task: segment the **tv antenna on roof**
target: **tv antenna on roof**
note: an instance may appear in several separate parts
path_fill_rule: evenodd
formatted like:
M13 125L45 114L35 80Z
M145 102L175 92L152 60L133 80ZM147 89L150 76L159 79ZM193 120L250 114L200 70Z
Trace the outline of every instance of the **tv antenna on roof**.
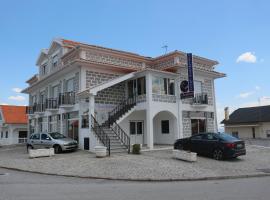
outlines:
M165 49L165 53L164 54L168 53L167 52L168 46L166 43L165 45L161 47L164 49Z

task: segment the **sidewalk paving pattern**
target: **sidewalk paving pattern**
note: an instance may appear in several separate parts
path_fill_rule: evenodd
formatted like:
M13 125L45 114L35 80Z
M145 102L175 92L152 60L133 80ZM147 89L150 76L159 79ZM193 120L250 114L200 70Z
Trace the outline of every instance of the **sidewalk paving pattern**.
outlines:
M51 174L72 176L85 177L89 177L130 180L171 180L202 179L206 177L210 178L232 176L240 176L267 175L262 169L270 168L270 149L247 145L247 155L232 160L218 161L205 157L198 157L198 161L193 163L172 159L172 150L154 151L144 152L140 155L124 154L113 154L109 157L102 159L95 158L95 155L86 151L79 151L71 153L65 153L56 155L52 157L29 159L25 147L0 148L0 167Z

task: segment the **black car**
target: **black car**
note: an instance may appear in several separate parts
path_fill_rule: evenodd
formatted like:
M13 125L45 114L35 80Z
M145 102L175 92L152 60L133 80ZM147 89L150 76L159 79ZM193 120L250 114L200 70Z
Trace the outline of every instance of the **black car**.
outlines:
M201 133L192 136L188 138L185 138L176 140L176 141L174 145L174 149L185 150L193 152L197 152L195 153L202 155L210 156L217 160L221 160L227 158L235 158L239 156L247 154L246 153L245 145L244 141L238 139L228 134L224 133Z

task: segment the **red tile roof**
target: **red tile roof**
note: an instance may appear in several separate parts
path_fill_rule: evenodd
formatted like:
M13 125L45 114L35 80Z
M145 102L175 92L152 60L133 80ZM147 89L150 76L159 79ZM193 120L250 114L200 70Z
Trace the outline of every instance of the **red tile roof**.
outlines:
M28 119L26 113L26 106L18 106L4 105L0 105L0 110L1 108L5 124L26 124L28 123Z

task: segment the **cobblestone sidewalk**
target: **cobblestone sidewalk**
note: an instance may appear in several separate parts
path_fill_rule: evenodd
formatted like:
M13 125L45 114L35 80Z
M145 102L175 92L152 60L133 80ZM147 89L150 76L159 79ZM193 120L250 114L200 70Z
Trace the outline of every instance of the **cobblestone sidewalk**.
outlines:
M114 154L110 157L99 159L95 158L94 154L84 151L79 151L71 153L65 153L56 155L53 157L49 157L30 159L28 157L25 147L0 148L0 167L10 168L28 171L51 174L62 175L85 177L90 177L116 179L147 180L177 180L213 178L218 177L237 176L268 175L260 170L270 168L270 149L251 146L247 146L247 155L233 160L219 161L204 157L198 157L198 161L194 163L185 162L173 159L171 150L156 151L144 152L140 155L124 154Z

